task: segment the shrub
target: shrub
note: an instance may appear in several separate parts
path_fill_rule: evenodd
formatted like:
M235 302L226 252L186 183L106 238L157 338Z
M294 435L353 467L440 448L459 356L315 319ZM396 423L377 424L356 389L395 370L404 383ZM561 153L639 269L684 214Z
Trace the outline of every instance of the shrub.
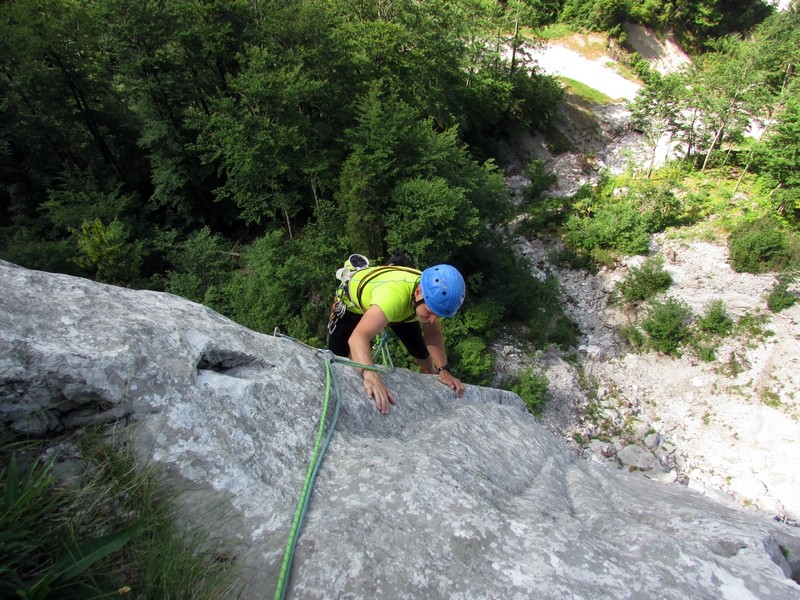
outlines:
M684 302L671 297L662 302L655 301L650 306L646 316L642 323L642 327L649 337L649 345L654 349L667 355L680 356L680 346L690 338L691 334L689 326L692 318L691 308Z
M522 399L530 413L536 415L540 414L549 399L548 388L548 380L544 374L533 369L527 369L503 384L503 388L518 394Z
M538 282L537 286L526 300L536 307L536 312L526 324L528 332L528 340L535 348L543 348L550 344L554 344L565 351L578 345L580 331L577 326L564 312L561 292L557 277L549 276L542 282Z
M707 306L705 313L698 319L698 326L700 330L704 332L721 336L727 336L733 331L734 323L727 313L723 301L719 299L715 299Z
M778 280L771 290L767 298L767 304L770 310L775 313L779 312L794 305L797 300L797 296L790 290L790 286L794 283L795 277L793 274L783 274L779 276Z
M627 254L645 254L648 249L649 237L638 211L628 203L618 202L612 202L602 206L590 217L571 216L566 222L564 237L565 241L574 248L591 251L597 248L610 249Z
M666 228L677 223L682 208L680 202L668 185L652 185L636 191L633 195L633 203L639 207L644 225L647 231L652 232L662 231Z
M697 336L691 339L691 345L694 350L697 357L706 362L712 362L716 360L716 352L719 346L719 344L708 336Z
M630 303L649 300L668 288L673 282L671 275L663 269L664 263L663 258L659 256L653 256L645 260L641 267L631 269L625 278L618 286L618 291L626 301Z
M774 331L767 329L767 324L770 318L766 314L758 312L754 314L748 313L740 317L737 321L734 327L734 333L743 338L753 341L762 341L774 335Z
M165 290L196 302L204 303L209 288L223 285L232 277L233 265L232 257L228 251L229 245L220 235L212 233L209 227L204 228L190 235L184 242L176 244L167 250L167 255L175 270L167 271Z
M557 176L553 173L547 173L545 170L545 164L543 160L535 159L524 168L524 173L530 182L523 190L523 199L529 203L535 201L557 181Z
M578 252L568 246L563 247L551 250L548 254L548 259L550 263L558 267L575 270L586 270L592 273L596 273L598 269L596 263L584 252Z
M633 350L641 350L645 345L645 340L641 330L634 325L632 324L621 327L619 332L621 336Z
M128 235L122 222L115 219L109 225L105 225L99 218L89 221L84 221L79 229L70 230L76 240L78 251L75 263L82 268L94 273L97 280L105 283L124 284L133 282L138 271L141 260L139 249L137 245L128 241Z
M681 208L681 204L670 189L665 186L648 186L630 190L621 197L610 197L610 184L614 182L610 180L600 185L601 192L583 201L575 199L574 204L578 213L571 216L566 222L564 228L564 240L574 248L592 252L598 249L611 250L629 255L646 254L648 250L649 235L677 222Z
M771 218L762 218L755 221L742 224L731 231L728 242L731 267L738 272L760 273L781 268L787 260L787 243L786 236L777 222Z
M722 338L731 334L734 329L734 322L727 313L723 301L719 299L715 299L708 304L703 315L697 320L696 329L689 342L697 357L704 361L709 362L716 360L716 352L719 347Z
M570 209L570 201L563 198L546 196L533 199L525 199L526 209L515 229L516 233L527 237L536 237L553 230L562 225Z
M472 336L458 342L451 350L451 354L458 367L458 377L473 384L484 385L489 385L493 364L493 355L488 350L484 341L478 337Z

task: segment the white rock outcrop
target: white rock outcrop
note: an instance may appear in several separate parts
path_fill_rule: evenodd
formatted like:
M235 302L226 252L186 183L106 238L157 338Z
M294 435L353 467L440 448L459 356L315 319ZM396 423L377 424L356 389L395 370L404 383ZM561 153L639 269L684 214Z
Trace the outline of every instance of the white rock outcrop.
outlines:
M711 500L677 484L666 485L578 459L526 412L518 398L508 392L471 386L460 400L434 378L397 369L385 378L398 397L397 408L383 418L365 397L356 373L349 367L333 364L342 400L338 423L318 478L297 548L288 594L290 598L797 598L800 540L795 529ZM323 355L290 339L254 333L203 307L168 294L119 288L72 277L31 271L0 261L0 417L7 428L41 435L97 421L130 420L140 450L163 466L166 481L198 521L213 523L241 570L247 598L261 598L273 592L327 387Z

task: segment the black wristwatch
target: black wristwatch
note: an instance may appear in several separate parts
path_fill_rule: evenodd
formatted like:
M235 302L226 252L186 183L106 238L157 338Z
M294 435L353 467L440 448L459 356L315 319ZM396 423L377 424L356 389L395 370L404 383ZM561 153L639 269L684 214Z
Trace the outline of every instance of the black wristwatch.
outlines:
M451 372L451 368L449 364L445 364L437 368L437 374L442 372L443 371Z

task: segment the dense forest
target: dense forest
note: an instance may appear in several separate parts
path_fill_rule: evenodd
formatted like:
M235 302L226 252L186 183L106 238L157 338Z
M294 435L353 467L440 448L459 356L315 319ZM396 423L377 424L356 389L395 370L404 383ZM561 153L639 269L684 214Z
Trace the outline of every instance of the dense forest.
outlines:
M778 12L761 0L644 1L334 0L93 0L12 0L0 4L2 68L0 112L0 258L28 267L89 277L109 283L169 291L203 303L258 331L272 332L276 327L312 344L322 344L336 269L352 251L380 261L402 245L420 266L449 261L464 272L469 290L465 309L445 327L452 358L466 381L486 382L493 361L487 348L500 332L511 329L535 344L574 344L575 330L560 310L556 281L537 281L513 248L508 224L519 208L511 204L496 148L522 129L547 131L564 91L558 80L540 73L521 50L537 43L537 29L554 23L609 31L624 45L624 22L637 22L674 35L697 56L690 70L664 77L633 60L632 66L646 86L633 106L636 125L653 144L666 132L686 144L685 163L702 172L725 160L752 120L765 123L765 136L732 158L762 187L762 216L787 231L796 230L800 198L800 90L796 71L800 56L798 10ZM563 226L575 252L591 254L603 217L619 223L619 210L598 208L602 192L583 191L538 224ZM646 234L686 214L671 197L650 193L639 212Z

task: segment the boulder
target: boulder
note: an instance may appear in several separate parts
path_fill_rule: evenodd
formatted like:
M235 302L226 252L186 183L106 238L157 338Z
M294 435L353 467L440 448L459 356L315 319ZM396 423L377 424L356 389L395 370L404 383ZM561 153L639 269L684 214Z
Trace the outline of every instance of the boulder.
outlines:
M384 376L398 401L390 416L381 416L366 397L355 369L287 337L255 333L204 307L169 294L120 288L72 277L31 271L0 261L0 416L6 426L23 433L42 435L94 423L127 421L140 456L158 462L180 505L197 521L211 524L240 569L246 599L272 595L327 396L327 427L337 418L300 533L288 588L289 598L741 598L746 597L797 598L800 539L795 528L711 500L683 486L662 484L577 458L527 413L519 397L500 390L471 386L459 400L433 376L396 369Z

